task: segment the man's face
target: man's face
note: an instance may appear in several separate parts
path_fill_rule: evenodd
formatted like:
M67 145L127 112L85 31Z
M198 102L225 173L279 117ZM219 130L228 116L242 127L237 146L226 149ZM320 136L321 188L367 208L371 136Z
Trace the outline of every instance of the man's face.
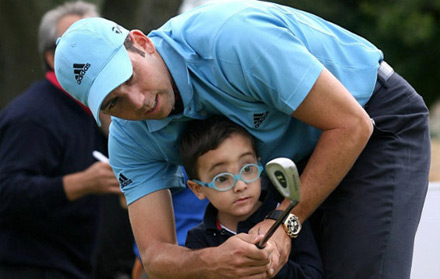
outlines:
M136 52L128 51L129 56L133 67L133 75L125 82L108 94L102 103L101 110L105 113L120 118L130 120L164 119L169 115L173 108L175 99L171 76L165 64L160 56L153 47L153 52L149 47L135 46L146 54L144 56Z

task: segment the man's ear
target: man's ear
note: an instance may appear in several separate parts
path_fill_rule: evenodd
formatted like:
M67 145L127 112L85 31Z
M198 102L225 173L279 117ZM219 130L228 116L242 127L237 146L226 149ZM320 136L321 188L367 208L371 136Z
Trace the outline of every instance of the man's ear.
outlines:
M198 199L202 200L206 198L206 196L203 191L202 186L195 182L191 180L188 180L187 183L188 186L191 190L197 197Z
M135 29L129 32L130 39L131 39L134 45L134 46L139 48L147 53L151 54L155 52L156 51L155 47L153 43L142 31Z
M54 53L55 52L47 50L49 51L45 51L44 55L46 62L51 68L52 69L54 69Z

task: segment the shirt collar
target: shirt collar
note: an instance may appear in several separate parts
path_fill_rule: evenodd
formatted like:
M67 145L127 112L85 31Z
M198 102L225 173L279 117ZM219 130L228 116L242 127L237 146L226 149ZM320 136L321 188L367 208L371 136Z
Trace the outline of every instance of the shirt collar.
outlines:
M57 88L59 89L73 100L86 112L90 115L92 115L92 114L89 108L74 98L67 92L63 89L58 81L54 72L55 71L47 71L45 75L46 79L53 85Z

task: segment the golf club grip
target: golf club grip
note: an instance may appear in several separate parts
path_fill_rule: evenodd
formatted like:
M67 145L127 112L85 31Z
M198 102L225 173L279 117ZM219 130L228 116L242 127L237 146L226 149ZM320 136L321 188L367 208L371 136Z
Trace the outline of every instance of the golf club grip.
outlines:
M270 238L279 226L282 222L283 223L290 212L297 203L292 201L291 201L290 205L286 208L280 216L270 228L266 233L263 239L258 243L256 245L259 249L263 249L265 246L265 245Z

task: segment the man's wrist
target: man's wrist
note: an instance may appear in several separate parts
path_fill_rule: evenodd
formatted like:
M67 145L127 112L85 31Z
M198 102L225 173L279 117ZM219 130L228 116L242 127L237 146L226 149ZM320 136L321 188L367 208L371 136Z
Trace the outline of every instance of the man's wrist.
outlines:
M200 268L198 276L199 274L200 276L196 278L212 278L211 274L215 271L214 263L218 263L218 259L215 257L219 254L214 250L218 249L218 247L210 247L201 249L193 251L196 253L199 260L197 261Z
M285 220L282 221L282 225L287 235L291 238L296 238L301 230L301 224L298 217L291 213L286 216ZM266 219L271 219L276 220L282 215L283 215L284 211L280 210L272 210L266 217Z

